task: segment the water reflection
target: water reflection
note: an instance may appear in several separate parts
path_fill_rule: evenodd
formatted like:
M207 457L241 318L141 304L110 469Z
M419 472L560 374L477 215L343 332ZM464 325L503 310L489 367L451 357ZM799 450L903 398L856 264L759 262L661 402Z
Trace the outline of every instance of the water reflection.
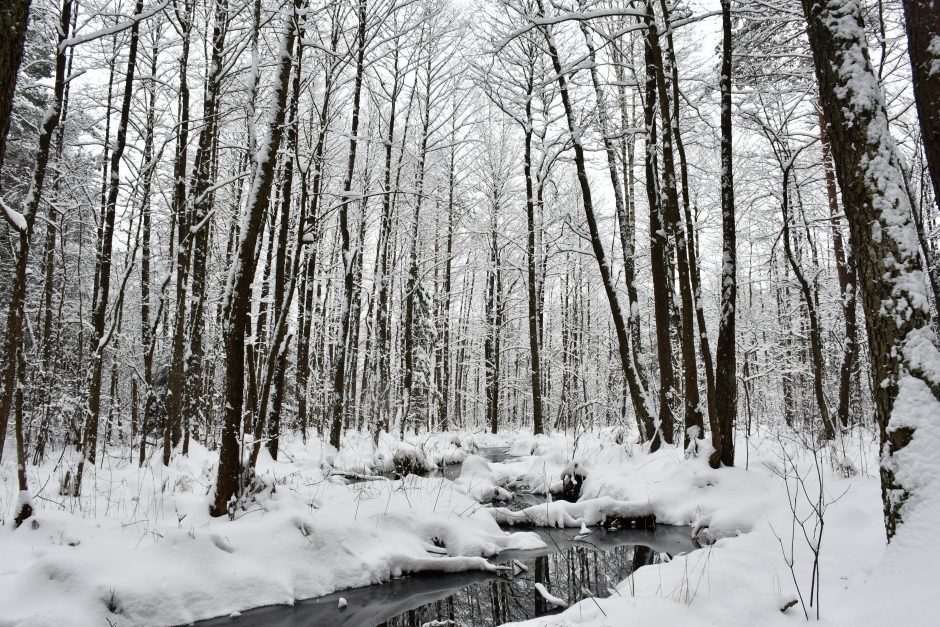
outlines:
M546 548L529 551L505 551L492 561L505 568L497 573L470 572L446 574L440 573L420 573L376 585L339 592L287 606L269 606L246 612L239 618L220 618L198 623L203 626L235 624L245 627L365 627L379 625L385 627L474 627L528 619L562 611L536 591L535 584L540 583L553 595L571 604L587 598L609 596L614 587L637 569L661 561L664 557L688 552L696 548L687 527L660 526L654 529L593 530L586 536L579 536L577 529L533 529L546 543ZM533 495L518 495L509 505L515 509L543 502L544 498ZM502 461L509 457L507 448L482 449L479 453L492 461ZM461 465L451 465L429 474L453 479L459 476ZM337 607L341 598L346 600L346 608Z
M548 544L545 548L531 551L505 551L493 561L506 568L497 574L477 572L453 573L419 573L377 585L344 591L298 603L292 607L272 606L245 612L239 619L221 618L199 623L204 626L235 624L245 627L364 627L378 625L390 627L469 627L498 624L560 612L535 590L535 583L542 583L551 594L571 603L590 597L606 597L614 587L639 567L660 562L664 556L688 552L694 548L688 528L661 526L653 530L596 530L581 540L576 540L578 529L536 530ZM337 608L340 597L348 602L344 609ZM526 570L520 569L514 562L522 564Z
M562 611L536 591L535 584L540 583L553 595L571 604L590 597L606 597L624 579L637 568L656 563L669 554L665 549L685 551L693 547L685 539L689 536L672 533L679 530L605 532L598 529L585 539L589 544L572 541L573 531L554 531L543 534L555 552L518 559L524 555L503 555L498 562L509 565L516 558L529 569L513 575L509 570L488 581L467 585L445 598L420 605L380 623L381 627L467 626L492 625L544 616ZM648 542L656 547L629 543L638 540Z

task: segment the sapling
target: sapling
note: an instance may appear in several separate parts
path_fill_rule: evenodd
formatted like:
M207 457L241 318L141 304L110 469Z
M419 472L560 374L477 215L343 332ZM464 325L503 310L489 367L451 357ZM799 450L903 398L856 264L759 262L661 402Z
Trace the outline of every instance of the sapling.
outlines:
M785 545L784 538L780 536L771 524L771 529L778 541L785 562L790 572L805 619L809 620L810 608L814 608L817 620L820 616L820 558L827 507L844 497L845 492L832 499L827 498L825 487L825 475L820 456L827 444L797 436L795 443L803 452L808 452L812 457L812 466L801 473L794 455L790 451L783 436L777 435L782 467L767 464L767 468L784 481L791 518L789 549ZM796 569L796 539L798 535L802 536L813 557L812 567L809 579L809 597L804 597ZM804 513L806 505L810 510ZM784 610L794 604L789 603Z

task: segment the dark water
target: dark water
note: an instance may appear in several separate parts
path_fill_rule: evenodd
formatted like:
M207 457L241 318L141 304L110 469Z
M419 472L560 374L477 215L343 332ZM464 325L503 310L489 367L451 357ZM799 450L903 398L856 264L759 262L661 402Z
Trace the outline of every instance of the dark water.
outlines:
M616 585L638 568L696 548L690 537L690 528L659 526L650 530L631 529L611 530L595 528L584 538L576 540L579 529L536 529L547 545L544 549L524 551L505 551L491 561L507 568L496 573L471 572L450 574L426 573L411 575L382 584L340 592L288 606L271 606L249 611L237 619L223 618L199 623L206 626L235 624L256 627L363 627L482 626L537 617L562 611L547 602L535 589L535 583L542 583L550 593L572 604L587 597L607 597ZM496 461L506 451L481 451L487 458ZM338 606L341 597L348 605L341 610ZM523 563L527 570L514 567L513 562Z
M438 620L437 625L483 626L536 617L561 611L547 603L533 586L540 582L554 595L572 603L590 597L606 597L614 587L636 569L694 549L689 528L660 526L653 530L595 530L582 541L575 541L576 529L537 530L548 546L543 549L527 551L505 551L492 561L508 566L516 559L529 569L514 575L512 570L493 573L472 572L451 574L425 573L407 576L384 584L348 590L286 606L271 606L246 612L238 619L223 618L199 623L207 626L235 624L254 627L311 627L320 626L365 627L378 625L390 627L420 627ZM339 598L347 599L347 608L338 609Z

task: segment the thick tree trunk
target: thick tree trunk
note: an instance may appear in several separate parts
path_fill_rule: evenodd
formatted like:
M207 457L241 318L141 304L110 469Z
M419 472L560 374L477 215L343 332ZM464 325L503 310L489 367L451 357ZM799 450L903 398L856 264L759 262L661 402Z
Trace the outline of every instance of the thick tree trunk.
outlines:
M688 164L680 128L680 99L678 71L668 1L660 0L660 4L666 29L667 55L671 69L672 79L672 94L673 128L676 150L679 160L680 180L682 191L682 201L685 224L686 255L688 260L692 297L698 331L699 346L705 375L707 411L710 429L716 416L715 381L714 366L710 346L702 301L700 276L695 241L695 230L689 194Z
M23 56L29 14L30 0L5 0L0 9L0 60L0 172L2 172L5 154L6 140L10 125L13 108L13 102L19 67Z
M903 0L906 27L908 38L908 50L911 62L914 94L921 128L922 141L933 186L935 203L940 202L940 70L940 46L937 42L940 35L940 8L936 0Z
M657 30L650 30L651 50L655 64L655 78L659 93L659 105L662 128L662 147L665 197L663 204L663 214L668 232L672 240L675 254L680 296L681 332L681 352L684 387L684 419L685 425L684 444L688 448L693 440L704 438L704 420L700 405L698 384L694 326L694 309L689 266L688 246L685 224L680 214L673 145L673 124L678 125L678 116L674 120L669 100L672 95L667 87L662 52ZM653 13L652 0L647 11Z
M404 361L402 383L401 433L403 434L407 425L412 423L412 409L416 365L415 360L415 341L416 301L417 293L420 288L419 277L418 247L421 213L424 197L425 174L427 159L433 84L432 66L434 58L432 54L428 54L424 68L426 96L421 119L422 124L417 167L415 176L416 182L416 193L410 242L409 263L404 296L403 345Z
M929 368L940 360L929 325L928 300L902 167L888 125L881 89L869 60L860 4L835 0L802 0L824 114L828 122L834 162L856 257L868 333L875 408L882 445L881 479L886 529L889 540L894 536L905 515L903 507L917 488L900 477L904 458L897 455L917 437L916 426L905 413L911 411L911 404L922 402L924 388L940 401L940 377ZM893 416L897 406L905 409Z
M661 63L661 54L657 54L658 48L657 25L653 16L651 0L647 0L645 21L647 32L644 47L646 66L646 97L644 103L646 138L645 160L646 185L649 213L651 270L653 287L655 330L660 383L658 420L651 434L651 451L658 449L662 442L672 443L674 423L671 404L675 401L675 384L673 368L673 356L670 329L670 283L672 272L668 262L668 243L667 232L663 223L662 198L659 186L657 158L657 139L655 113L657 101L656 66L658 56Z
M298 106L301 88L302 56L303 46L301 41L297 47L296 59L290 108L290 124L287 132L281 193L280 221L278 235L278 247L275 270L274 311L275 326L271 351L273 371L269 373L266 385L273 386L273 398L267 414L267 447L273 459L277 461L278 455L288 350L287 333L287 314L300 268L299 264L303 237L299 231L292 257L287 256L291 205L293 196L294 160L298 135ZM303 229L305 204L301 201L298 231Z

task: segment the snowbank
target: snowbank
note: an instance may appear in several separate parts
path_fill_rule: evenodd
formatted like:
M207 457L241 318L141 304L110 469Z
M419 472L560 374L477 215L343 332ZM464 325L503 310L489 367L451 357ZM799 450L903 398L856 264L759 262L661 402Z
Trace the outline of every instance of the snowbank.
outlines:
M409 476L400 481L383 480L348 485L339 477L330 475L330 461L339 461L348 469L374 469L374 457L356 444L339 456L317 439L304 446L299 440L288 442L277 463L263 451L259 459L260 490L251 506L234 520L209 518L207 511L218 456L192 443L188 459L178 455L167 469L156 459L142 469L108 454L86 479L82 500L58 495L58 483L69 462L67 455L57 469L54 461L30 471L31 486L43 486L34 496L37 524L14 530L9 523L15 502L15 467L9 463L3 464L0 509L6 523L0 529L0 554L4 559L0 578L0 624L57 625L161 625L180 624L268 604L289 603L342 589L376 583L414 571L493 570L486 558L506 549L525 549L545 546L535 533L505 534L489 514L448 480ZM433 438L421 448L424 460L439 460L457 447L454 439ZM393 444L383 442L379 450L391 451Z
M940 439L923 428L904 454L916 458L920 480L922 501L907 510L905 524L886 552L878 473L878 450L871 434L855 434L816 455L785 432L761 434L738 442L737 468L713 470L702 459L685 459L680 450L671 448L651 454L593 437L580 442L578 455L586 477L578 503L556 501L513 513L503 507L489 510L498 521L550 526L596 525L610 518L652 514L659 523L690 525L706 543L703 549L637 570L607 598L582 601L562 613L516 624L531 627L571 625L596 626L615 624L740 625L791 625L807 616L824 625L937 625L940 603L934 589L940 556L932 534L940 515L940 457ZM559 441L549 444L526 437L518 449L529 453L542 451L558 474L545 478L547 484L558 480L563 469L551 459L552 453L572 444ZM815 547L819 550L818 598L810 605ZM825 512L821 535L810 505L824 503ZM925 396L920 414L936 412ZM809 542L797 520L805 521ZM538 456L521 461L529 468ZM859 470L857 474L846 473L846 466Z

